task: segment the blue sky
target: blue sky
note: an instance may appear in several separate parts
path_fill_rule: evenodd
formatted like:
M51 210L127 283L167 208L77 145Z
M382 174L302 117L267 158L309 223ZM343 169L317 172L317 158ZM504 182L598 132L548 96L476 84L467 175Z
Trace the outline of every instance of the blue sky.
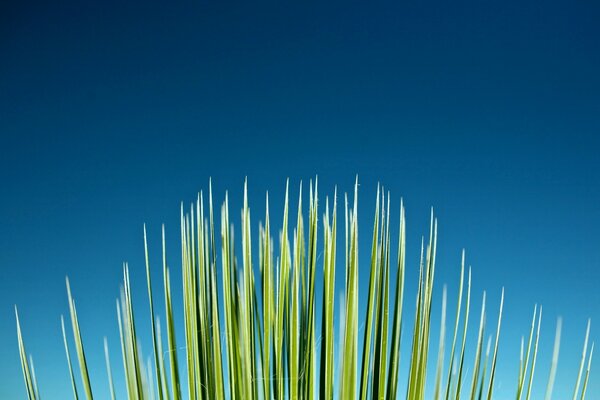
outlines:
M4 2L0 7L0 337L2 343L0 399L25 397L18 357L13 305L19 306L26 343L34 358L39 383L47 398L67 398L71 392L60 330L60 315L68 312L64 276L70 275L98 396L106 395L102 337L108 336L114 366L119 364L118 335L114 303L120 285L122 261L129 261L141 327L148 328L143 259L142 224L147 222L157 278L159 273L160 223L166 223L172 269L178 270L179 201L191 202L212 176L216 201L221 201L227 188L231 196L231 216L239 216L244 178L248 178L254 224L264 217L264 191L269 190L274 216L280 215L287 177L294 197L299 183L318 175L321 200L335 188L349 192L358 173L362 259L368 254L376 186L379 181L391 192L396 212L401 196L406 204L408 244L407 305L415 295L420 237L427 234L430 206L434 207L440 223L435 322L438 318L442 284L448 283L450 311L454 308L462 247L473 270L473 321L477 321L482 290L487 289L489 310L496 310L503 285L506 296L497 389L498 398L512 397L518 366L520 336L528 330L534 303L544 306L535 392L545 386L557 315L564 317L562 348L555 392L557 399L571 395L588 316L592 318L592 339L598 338L600 265L600 26L600 6L585 1L370 4L210 4L206 2L144 3L106 1L86 4L68 0L60 3ZM598 398L600 383L593 369L588 398Z

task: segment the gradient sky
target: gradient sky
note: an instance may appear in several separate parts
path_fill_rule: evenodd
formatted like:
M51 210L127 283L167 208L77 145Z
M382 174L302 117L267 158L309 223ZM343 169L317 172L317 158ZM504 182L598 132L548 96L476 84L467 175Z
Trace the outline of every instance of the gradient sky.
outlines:
M597 339L600 307L600 5L591 1L410 2L403 4L264 4L241 5L183 1L159 4L112 1L86 2L68 0L60 2L7 1L0 4L0 343L0 399L25 398L18 355L13 306L18 304L28 352L33 354L38 381L45 398L69 398L71 391L60 329L60 315L68 313L64 276L70 276L98 399L108 396L101 338L107 335L119 392L123 393L115 307L124 261L130 261L134 299L141 331L149 332L143 264L142 223L148 224L155 282L159 282L160 223L166 223L172 270L178 271L179 201L191 202L212 176L215 200L221 202L227 188L231 196L231 214L238 224L244 178L248 177L254 229L264 214L264 194L268 188L275 219L281 215L285 180L289 177L293 199L300 183L318 174L321 201L337 187L349 192L358 173L362 262L368 254L377 182L391 191L395 222L400 196L405 200L407 219L407 317L415 294L420 238L427 233L431 205L440 221L434 321L438 322L442 283L448 283L450 316L454 313L462 247L466 248L468 264L473 266L472 333L476 330L482 290L488 290L489 331L493 330L501 288L505 286L506 296L496 392L498 399L513 397L518 367L520 337L528 331L534 303L544 306L534 398L545 389L557 315L564 316L563 337L555 393L557 400L571 396L588 316L592 318L592 339ZM600 399L600 371L595 362L588 392L589 399ZM366 294L367 264L362 263L360 292ZM174 273L174 290L180 294L180 274Z

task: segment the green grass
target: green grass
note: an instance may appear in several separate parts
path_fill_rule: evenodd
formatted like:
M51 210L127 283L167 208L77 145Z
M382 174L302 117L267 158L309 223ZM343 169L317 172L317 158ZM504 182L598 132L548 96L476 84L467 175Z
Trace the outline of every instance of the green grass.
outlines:
M465 291L465 255L463 250L449 359L445 360L446 346L446 287L442 296L442 310L437 354L430 354L431 327L436 261L437 223L432 211L428 241L422 243L414 322L409 327L410 347L401 353L400 339L402 333L405 277L405 215L402 201L399 207L399 231L396 258L392 257L390 210L390 195L381 188L377 190L370 254L369 279L366 295L366 315L359 315L359 294L358 179L351 202L344 196L343 253L338 257L338 201L336 189L332 199L326 198L323 217L319 220L318 182L309 184L308 223L304 222L302 186L300 192L296 221L290 236L289 196L286 188L282 228L277 235L277 253L269 213L269 196L265 201L265 220L258 224L258 249L253 249L253 230L246 185L241 220L241 254L235 254L234 229L229 216L229 203L226 195L220 211L220 229L216 229L211 186L206 209L202 191L188 212L181 205L181 228L184 324L176 327L173 315L170 276L166 253L164 225L162 229L162 275L167 339L162 338L160 320L154 307L153 285L145 225L143 230L148 300L153 356L144 359L140 348L133 307L128 264L123 266L123 284L116 304L124 375L128 399L190 400L235 398L240 399L393 399L397 398L422 399L432 390L434 399L493 399L505 295L502 289L494 334L486 334L487 311L484 291L475 344L467 343L471 299L471 267L467 271ZM78 368L73 366L68 335L61 315L61 323L68 369L74 398L93 399L85 349L68 278L66 282L73 341ZM542 308L535 305L528 339L522 338L518 378L515 384L515 399L530 399L538 351ZM15 306L19 353L28 399L40 399L32 358L27 356L17 310ZM573 398L584 399L589 380L594 344L588 349L590 326L588 322ZM551 399L560 347L561 322L559 318L545 397ZM184 329L185 368L179 369L175 329ZM108 380L106 384L112 399L116 398L107 340L104 349ZM336 294L342 292L338 320L334 319ZM470 345L475 356L471 366L464 355ZM409 360L407 371L400 371L400 354ZM344 275L344 287L336 288L336 273ZM407 393L397 392L400 378L407 383ZM321 279L322 295L316 296L317 279ZM390 276L396 277L394 294L390 290ZM431 368L435 370L433 382L428 379ZM214 232L220 232L218 243Z

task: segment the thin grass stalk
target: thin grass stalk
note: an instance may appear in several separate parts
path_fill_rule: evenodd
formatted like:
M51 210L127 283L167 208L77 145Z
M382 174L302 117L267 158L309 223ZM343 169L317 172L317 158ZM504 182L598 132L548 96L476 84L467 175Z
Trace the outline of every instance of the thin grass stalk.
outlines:
M459 400L460 398L461 389L462 385L463 369L465 353L466 341L468 326L470 306L471 280L471 267L469 267L468 278L467 295L464 326L463 329L463 335L459 365L458 374L458 378L455 399ZM463 251L463 258L464 256L464 249Z
M123 325L122 319L121 304L118 298L116 301L117 317L119 329L119 336L120 340L123 365L125 373L125 381L127 393L129 399L135 398L135 386L133 386L135 379L130 379L129 375L131 370L129 363L130 362L127 351L128 351L125 342L125 336L123 332Z
M165 397L165 399L170 400L170 394L168 385L167 380L165 362L165 352L163 351L160 318L157 317L155 322L157 337L157 350L159 358L159 368L161 372L160 389L163 393Z
M166 249L165 228L163 224L162 229L163 280L164 288L165 306L168 348L171 383L172 396L174 400L181 400L181 392L178 366L177 347L176 343L174 321L172 307L172 303L170 279L170 274L166 259Z
M593 342L590 351L587 368L584 380L582 391L581 400L584 400L585 398L587 387L588 382L591 368L591 365L594 347L594 343Z
M333 385L334 357L333 347L334 335L335 269L336 237L336 219L337 197L337 188L334 194L333 204L332 221L330 221L329 210L329 201L327 197L326 201L325 212L323 224L324 228L323 290L322 317L322 340L321 353L320 376L320 387L319 396L320 398L329 400L333 399Z
M75 378L71 360L66 334L66 330L64 324L64 318L61 314L61 326L63 337L64 346L68 365L72 388L73 389L74 399L76 400L78 399L78 395Z
M419 267L419 280L416 301L415 321L413 329L412 344L411 357L408 381L407 394L407 398L415 398L418 394L416 393L417 377L419 365L419 356L422 344L420 340L420 334L422 315L423 311L422 308L424 264L423 260L424 256L424 238L421 239L421 247Z
M387 389L387 398L391 399L395 399L397 394L397 386L400 357L400 341L402 325L402 313L404 289L405 257L405 225L403 201L401 199L400 206L400 213L398 253L396 291L394 305L394 315L392 339Z
M270 224L269 211L269 198L267 192L266 197L265 214L265 228L261 232L260 250L261 258L259 264L261 267L263 295L262 293L263 311L263 353L262 357L263 367L263 394L265 399L271 400L271 359L272 337L272 313L273 309L272 300L273 287L272 266L272 258Z
M315 178L314 193L311 182L310 189L309 220L309 234L307 266L307 275L308 291L306 295L306 302L304 310L304 328L301 333L305 336L303 347L304 361L301 375L303 379L303 398L309 400L313 399L315 385L314 381L315 377L315 365L314 361L315 353L315 344L314 340L315 334L315 279L317 259L318 225L318 178Z
M534 332L537 313L537 303L534 308L530 331L527 348L527 354L524 363L520 368L517 389L517 394L516 396L517 400L521 399L528 367L531 347L533 339L533 334ZM523 349L523 338L521 344L521 349ZM522 357L523 350L521 353L521 359Z
M551 365L548 382L546 388L545 396L545 400L550 400L552 396L553 389L559 357L560 343L562 323L562 318L559 317L557 321L552 357Z
M93 398L91 386L84 349L79 326L75 304L71 295L71 291L68 278L66 278L66 282L70 312L73 332L79 364L81 376L87 399L92 400Z
M26 388L29 400L36 400L37 396L35 391L35 387L32 376L30 369L29 363L27 359L26 352L21 330L18 312L16 305L15 307L15 311L19 352L22 370L24 378Z
M486 293L484 290L483 294L481 311L476 350L471 387L471 392L470 399L475 400L478 379L479 373L481 366L481 358L483 347L483 338L485 326L485 311Z
M540 305L540 310L537 325L536 337L535 340L533 357L531 367L530 375L529 377L528 388L526 396L526 400L529 400L531 393L534 373L536 364L537 356L540 331L542 315L542 308Z
M378 301L376 319L372 386L374 399L384 398L386 381L387 350L388 312L389 290L389 258L390 236L389 223L390 197L388 191L387 202L387 207L386 209L382 192L382 218L382 231L380 243L380 254L379 259L380 269L380 273L378 281Z
M502 288L501 298L500 305L496 335L491 369L490 374L490 378L488 388L488 394L487 399L490 400L492 399L493 388L497 359L498 348L500 331L501 326L502 316L504 297L504 288Z
M213 200L212 193L212 181L209 179L209 224L208 235L211 237L206 237L206 248L210 242L210 254L206 253L210 264L210 285L209 292L212 299L211 303L212 307L209 314L209 324L212 330L212 357L214 360L214 382L215 398L221 400L225 398L224 388L224 384L221 336L220 328L219 305L217 291L216 264L216 249L214 227Z
M289 267L289 251L288 228L288 199L289 181L286 185L286 189L283 218L283 227L280 236L280 254L278 262L277 275L278 286L277 291L277 309L274 336L275 343L274 350L276 369L275 373L276 385L277 390L275 394L275 399L280 399L284 397L284 360L285 356L284 351L284 331L285 313L288 283Z
M589 336L591 324L591 320L589 318L588 320L586 332L583 348L580 365L578 372L577 379L573 396L573 400L575 400L579 391L580 384L583 370L587 353L587 349Z
M361 396L361 400L367 399L368 380L371 374L369 373L371 348L372 327L375 310L374 311L377 301L377 285L379 269L379 230L380 208L380 189L378 184L377 190L376 201L371 254L370 274L369 283L369 287L367 299L367 310L363 348L360 388Z
M453 337L451 350L450 354L449 369L447 382L445 392L445 400L449 400L450 394L450 387L452 380L453 369L454 365L453 366L454 357L458 335L458 330L460 322L463 290L464 278L464 251L461 260L461 270L460 275L457 306Z
M107 370L107 374L109 385L109 392L111 396L111 400L115 400L116 398L113 380L112 372L110 362L108 347L108 345L106 337L104 337L104 349L105 361Z
M434 390L434 399L437 400L441 397L441 384L443 372L443 368L445 348L445 341L446 319L446 312L447 290L446 286L444 284L442 294L442 307L440 325L440 337L439 341L437 362L435 383Z
M354 202L353 209L349 216L349 240L348 257L346 266L347 270L347 279L345 309L346 313L345 318L345 330L343 343L344 351L344 356L342 369L341 392L341 398L351 400L356 398L357 351L358 306L357 302L358 296L358 225L357 220L358 216L357 212L358 192L358 179L357 177L354 192Z
M148 252L147 239L146 225L144 224L143 230L144 236L144 247L146 266L146 271L148 294L150 310L151 325L152 337L153 341L154 361L155 368L157 379L159 400L163 400L163 392L160 386L160 382L162 381L161 371L159 365L159 355L157 351L158 346L157 341L155 323L154 325L155 318L152 291L151 278L149 260Z
M300 186L298 205L297 223L293 233L293 258L290 288L290 295L289 300L290 304L288 330L290 333L290 337L288 341L289 346L288 350L289 364L289 397L296 400L299 397L300 371L300 356L301 352L300 348L301 342L300 329L300 312L301 306L299 297L300 295L300 276L303 263L304 255L302 208L302 186Z
M437 221L434 217L433 208L431 212L430 235L426 261L427 268L426 271L425 287L423 301L423 307L424 311L423 315L420 342L419 371L417 378L417 388L418 398L423 399L425 394L425 386L429 347L431 307L432 301L435 270L435 263L437 236Z
M242 342L244 351L244 371L246 394L246 399L257 398L256 387L253 383L256 375L255 368L256 353L255 346L254 323L254 309L253 292L254 294L253 280L251 244L250 235L250 213L248 205L247 188L247 180L244 185L244 206L242 214L242 226L243 272L244 280L242 316L243 332L243 338Z
M30 354L29 359L29 360L31 368L31 373L33 384L34 392L37 399L40 399L40 397L37 383L37 379L36 377L34 364L32 356Z
M484 395L484 385L485 385L487 369L489 361L489 357L491 348L491 341L492 337L491 334L488 338L488 340L486 348L486 353L485 357L484 366L478 392L478 400L482 400Z

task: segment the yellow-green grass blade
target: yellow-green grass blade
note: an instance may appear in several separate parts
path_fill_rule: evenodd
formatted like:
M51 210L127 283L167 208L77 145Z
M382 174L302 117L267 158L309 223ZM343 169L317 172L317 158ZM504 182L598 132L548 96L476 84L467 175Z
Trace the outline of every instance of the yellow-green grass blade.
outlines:
M370 373L369 374L370 366L371 344L373 319L375 314L375 308L377 305L377 275L379 270L378 265L379 231L380 209L380 189L378 184L376 199L376 204L371 251L371 260L370 269L369 288L367 298L367 310L365 330L363 342L363 349L360 388L361 396L361 400L365 400L367 397Z
M163 392L161 387L162 377L159 362L158 346L157 341L155 323L154 325L155 318L152 291L151 277L149 259L148 253L147 236L146 226L145 223L143 227L144 239L144 247L146 267L147 286L148 292L150 311L151 325L152 337L153 341L154 359L155 370L157 378L158 391L159 399L162 400L163 398Z
M324 285L322 335L323 339L321 363L321 381L320 398L329 400L333 399L334 357L334 315L335 293L335 274L336 252L337 208L337 188L335 189L333 200L332 222L329 221L329 204L326 200L326 210L324 220L325 239L324 274Z
M71 381L74 397L76 399L78 399L78 395L75 378L72 365L66 334L64 323L64 318L61 314L61 326L66 356L68 364Z
M460 398L461 389L462 385L463 369L465 353L466 341L468 325L469 318L470 304L471 280L471 268L469 267L468 277L467 294L466 305L465 318L463 330L463 335L459 365L457 376L456 397L455 395L456 400L459 400ZM464 249L463 251L463 258L464 256Z
M531 347L532 343L537 311L537 305L535 305L531 324L530 333L528 341L527 350L527 354L524 363L522 362L523 354L523 337L521 343L521 363L519 373L516 398L519 400L521 399L528 367Z
M35 386L32 375L30 366L27 357L24 343L21 330L18 312L16 305L15 307L15 311L17 330L17 334L20 358L24 380L29 400L35 400L38 398L36 394Z
M131 380L131 385L135 398L143 398L144 394L144 380L143 361L139 347L135 326L130 285L128 264L124 264L124 282L122 290L121 303L121 311L123 318L123 330L125 341L126 356L128 359L129 372L127 375L128 379Z
M216 290L216 281L214 269L213 268L211 275L211 282L213 289L211 294L212 296L212 303L213 323L212 327L213 343L213 348L215 380L215 391L214 395L216 400L220 400L224 399L224 388L223 379L221 341L219 328L220 326L218 311L217 295Z
M586 373L584 380L582 391L581 400L584 400L585 398L587 387L588 382L591 368L592 359L594 347L594 343L593 342L590 351Z
M440 326L440 334L436 372L435 384L434 389L434 399L437 400L441 397L441 383L443 371L443 367L445 348L445 340L446 318L446 312L447 290L446 286L444 284L442 294L442 306Z
M82 379L85 393L88 400L93 399L92 389L91 386L84 349L79 326L75 304L71 294L70 284L68 278L66 278L66 282L68 297L71 319L73 332L80 369Z
M174 320L172 308L172 303L170 279L170 274L166 259L166 248L165 229L163 224L162 229L162 244L163 266L163 279L165 302L166 323L167 333L168 348L171 382L172 396L174 400L179 400L181 397L181 392L177 356L177 348L175 334Z
M317 259L318 221L318 177L315 180L314 193L312 187L312 182L310 183L309 220L309 227L308 256L305 262L301 262L301 265L306 265L306 281L307 285L306 290L303 290L303 310L301 322L301 344L300 349L304 359L301 369L302 398L309 400L313 398L315 386L314 382L315 376L315 349L314 339L315 325L314 321L315 297L315 279ZM305 253L301 250L300 256Z
M354 192L354 204L352 212L349 215L349 238L348 257L346 265L347 271L347 278L345 308L345 331L342 345L344 349L344 353L340 394L342 399L354 400L356 396L357 352L358 310L358 226L357 220L358 216L357 212L358 192L358 179L357 177Z
M259 244L260 248L259 254L260 258L259 264L261 269L262 285L263 319L263 352L262 357L263 379L263 395L265 399L271 399L271 360L272 338L272 329L273 293L272 254L269 211L269 200L267 192L265 203L265 227L261 230L260 240Z
M485 318L486 316L485 311L486 293L484 290L483 294L481 311L477 342L476 352L475 356L471 388L471 392L470 399L473 400L475 399L480 368L481 368L481 359L483 347L483 338L485 326Z
M489 361L489 357L491 349L491 341L492 337L491 334L488 338L486 349L486 353L484 363L484 365L480 382L477 399L482 400L484 395L484 389L486 378L487 369Z
M447 382L445 392L445 399L448 400L451 394L450 388L452 381L452 377L454 365L454 358L459 327L461 315L461 309L463 292L464 276L464 261L465 263L464 250L463 252L461 262L461 268L459 284L458 298L455 321L453 337L450 355L449 364L449 369Z
M38 388L37 381L36 377L34 364L32 356L30 354L29 359L31 370L31 375L33 383L34 392L37 399L40 399L39 391Z
M415 398L418 396L417 389L420 347L421 346L420 337L422 315L423 311L422 309L424 264L423 260L424 244L424 239L422 236L419 267L419 277L416 301L415 321L413 329L411 354L408 380L407 395L408 398Z
M430 321L434 279L435 271L435 263L437 236L437 221L434 217L433 209L431 209L431 216L429 243L427 247L426 258L426 266L422 300L422 305L423 311L419 335L419 351L417 356L418 362L418 372L415 380L416 384L416 394L420 399L424 398L428 356L430 332Z
M394 399L397 397L397 387L400 358L400 341L402 325L402 315L404 288L405 262L405 222L403 201L401 199L400 208L400 215L398 251L396 289L394 305L394 317L390 361L388 375L387 394L387 398Z
M108 338L104 337L104 353L108 379L109 385L109 391L111 396L111 400L115 400L116 398L114 386L112 373L110 361L109 354L107 339ZM64 322L63 324L63 334L64 332ZM75 391L74 380L73 382L74 389ZM62 316L61 318L61 323L62 321ZM70 360L69 363L70 365ZM71 373L72 375L72 370Z
M575 400L579 391L580 384L583 370L587 353L587 349L588 343L591 324L591 320L589 318L588 320L586 332L583 348L580 365L578 372L577 379L573 396L573 400Z
M529 378L527 394L526 395L526 400L529 400L531 393L533 380L535 369L537 357L539 339L542 315L542 308L540 305L540 310L537 325L536 337L535 340L533 356Z
M258 396L255 391L256 385L253 384L256 375L255 370L255 346L254 327L253 276L251 256L250 223L250 213L248 205L247 186L247 180L244 185L244 205L242 213L242 240L243 262L243 296L242 319L243 330L242 341L244 354L243 358L244 364L244 375L246 391L245 397L250 399Z
M192 259L190 241L190 229L189 216L184 215L183 202L180 208L180 220L182 263L183 296L184 310L184 317L186 360L186 366L188 389L188 398L191 400L196 400L198 394L197 389L199 371L198 370L199 366L197 362L197 350L198 339L197 334L198 328L196 302L197 291Z
M125 381L128 397L130 399L135 398L136 392L135 384L134 383L135 379L130 379L131 368L129 363L130 361L127 351L128 351L125 342L125 336L123 332L123 324L121 314L121 304L118 298L116 301L117 317L119 329L119 333L123 366L125 373Z
M548 382L546 388L545 396L545 400L550 400L552 396L553 389L559 357L560 343L562 324L562 318L559 317L557 321L555 337L553 348L553 352L551 361L551 365Z
M378 281L379 286L374 349L373 378L372 386L374 399L384 398L386 393L387 363L388 315L389 291L389 270L390 248L390 196L388 190L387 201L387 208L384 208L384 200L382 197L382 216L386 215L382 221L382 232L380 244L380 273Z
M305 256L304 251L304 240L302 209L302 185L300 185L298 205L297 223L293 235L293 260L290 293L290 313L288 321L290 336L288 340L289 376L289 397L292 399L297 399L299 395L300 374L299 370L300 366L301 343L300 332L300 315L302 306L299 299L300 293L300 276Z
M492 364L490 374L490 378L488 388L488 392L487 399L491 400L493 391L497 359L499 339L502 317L503 306L504 298L504 287L502 289L498 319L496 334L494 349L492 360Z
M289 207L288 203L289 181L286 184L286 189L283 218L283 227L280 236L280 254L278 262L277 275L277 281L278 283L276 304L277 310L275 319L274 342L275 340L274 352L276 369L275 373L276 387L275 398L279 399L284 397L284 386L285 382L284 371L284 325L287 306L287 296L290 259L289 250L288 227L288 213Z
M210 242L210 254L206 254L210 264L210 286L209 290L212 308L209 315L209 323L212 328L212 357L214 360L214 387L216 400L220 400L224 398L224 384L222 360L222 349L219 312L219 305L217 291L216 265L217 261L215 236L214 229L213 201L212 190L212 180L209 180L209 233L210 237L206 237L206 247Z

